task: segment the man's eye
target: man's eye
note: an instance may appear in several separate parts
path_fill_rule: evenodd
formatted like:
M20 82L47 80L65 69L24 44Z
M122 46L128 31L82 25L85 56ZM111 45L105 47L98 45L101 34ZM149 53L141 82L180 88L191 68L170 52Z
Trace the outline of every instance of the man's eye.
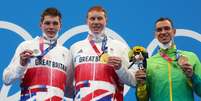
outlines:
M104 19L101 17L96 18L99 20L100 20Z
M51 22L49 21L45 21L44 24L47 25L53 24L54 25L58 25L60 23L56 21Z
M93 21L96 19L93 17L91 17L90 20Z
M52 23L54 24L52 25L56 25L60 24L56 21Z
M156 30L157 32L161 32L162 30L162 28L157 28Z
M167 31L171 30L171 27L167 26L162 27L156 28L157 33L158 32L162 32L163 30Z
M50 25L50 23L51 22L47 21L43 23L46 25Z
M169 26L165 26L164 29L164 30L169 31L171 28Z

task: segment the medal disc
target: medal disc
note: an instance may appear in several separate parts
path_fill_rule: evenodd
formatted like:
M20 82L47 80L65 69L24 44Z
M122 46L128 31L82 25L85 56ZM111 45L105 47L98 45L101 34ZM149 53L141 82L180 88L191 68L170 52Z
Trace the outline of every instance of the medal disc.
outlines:
M108 57L110 56L106 53L105 53L101 55L100 60L101 62L106 63L108 62Z
M180 56L178 60L178 64L181 65L188 62L188 58L184 56Z
M40 51L38 49L34 49L33 52L33 56L39 56L40 55Z

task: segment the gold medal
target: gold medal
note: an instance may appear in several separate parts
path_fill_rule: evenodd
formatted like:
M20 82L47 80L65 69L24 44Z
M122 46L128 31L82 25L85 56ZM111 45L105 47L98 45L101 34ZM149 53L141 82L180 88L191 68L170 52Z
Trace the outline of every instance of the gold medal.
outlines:
M33 56L39 56L40 55L40 51L38 49L34 49L33 52Z
M108 61L108 57L110 56L106 53L105 53L101 55L100 60L102 63L107 63Z
M188 63L188 58L182 55L181 55L178 60L178 64L181 65L185 64L183 63Z

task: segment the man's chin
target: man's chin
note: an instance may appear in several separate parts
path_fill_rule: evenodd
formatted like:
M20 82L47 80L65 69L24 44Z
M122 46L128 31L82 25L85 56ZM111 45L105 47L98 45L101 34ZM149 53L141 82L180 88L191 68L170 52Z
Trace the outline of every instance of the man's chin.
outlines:
M56 34L55 33L53 34L47 34L46 33L47 37L52 38L54 38Z
M160 42L165 45L170 43L170 41L163 41L165 42Z
M98 31L94 31L91 33L96 34L100 34L102 32Z
M172 40L161 40L160 42L163 44L167 44Z

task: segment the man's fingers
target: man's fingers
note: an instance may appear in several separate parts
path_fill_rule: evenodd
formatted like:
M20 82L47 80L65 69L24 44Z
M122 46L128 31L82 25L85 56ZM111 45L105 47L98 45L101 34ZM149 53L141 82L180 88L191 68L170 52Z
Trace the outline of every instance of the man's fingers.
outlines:
M192 77L193 73L192 65L188 64L190 63L184 63L186 64L182 64L181 67L183 71L187 76L188 77Z
M191 64L187 63L183 64L180 66L184 67L191 66Z
M136 75L137 78L145 78L147 76L144 74L142 75Z
M145 70L138 70L135 75L137 81L145 80L146 78L146 74Z
M118 57L109 57L108 60L110 63L120 63L121 61L122 60Z
M121 62L122 62L121 58L112 56L111 55L108 59L108 64L115 68L117 71L121 66Z
M183 65L180 67L184 70L182 71L186 71L190 69L191 70L192 70L192 66L187 64L185 65Z
M21 53L20 54L21 59L27 59L31 57L32 57L33 51L29 50L26 50Z

